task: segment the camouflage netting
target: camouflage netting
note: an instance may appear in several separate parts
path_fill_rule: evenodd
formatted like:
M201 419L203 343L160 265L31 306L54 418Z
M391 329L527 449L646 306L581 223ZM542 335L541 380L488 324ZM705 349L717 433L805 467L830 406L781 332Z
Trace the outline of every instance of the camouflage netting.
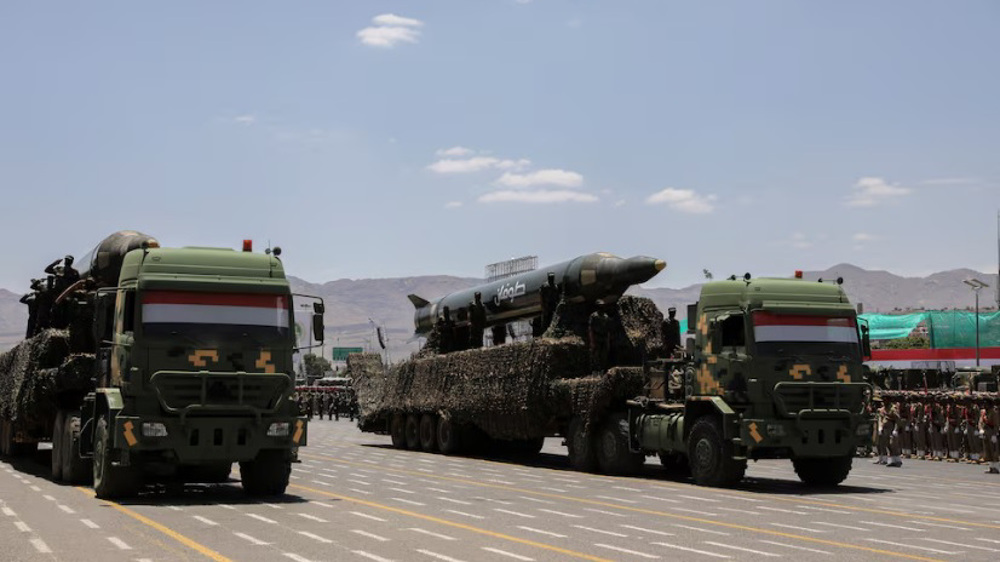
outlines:
M94 358L92 354L70 354L69 333L65 330L45 330L32 338L22 342L7 352L0 355L0 415L6 419L26 421L30 423L42 423L55 415L60 395L67 393L82 394L93 388Z
M575 379L560 379L551 384L553 401L565 405L574 414L582 417L587 431L599 415L608 410L614 405L643 394L645 379L642 367L614 367L603 373Z
M583 338L592 307L560 303L551 327L542 338L475 350L460 351L442 355L434 353L433 332L428 347L385 373L377 356L357 358L357 368L349 366L361 412L360 426L364 429L386 429L385 423L392 413L446 412L458 422L474 424L492 437L502 439L527 439L551 434L553 421L580 414L588 422L613 404L641 394L644 382L641 362L663 352L660 330L661 314L649 299L623 297L612 311L614 359L617 364L628 364L636 367L616 367L602 373L594 373L590 364L590 354Z

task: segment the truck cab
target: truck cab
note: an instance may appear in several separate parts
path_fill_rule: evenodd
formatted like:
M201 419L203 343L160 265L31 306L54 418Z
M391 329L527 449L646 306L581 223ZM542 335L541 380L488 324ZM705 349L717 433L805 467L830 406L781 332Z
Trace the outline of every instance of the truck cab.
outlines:
M657 404L660 413L650 409L650 400L637 400L631 416L636 448L646 453L659 452L663 458L685 457L697 482L709 485L733 485L742 478L748 459L790 458L803 482L832 486L846 478L856 448L870 440L872 423L867 410L872 388L863 381L862 365L868 334L859 328L856 313L839 283L808 282L801 279L752 279L748 277L705 284L690 322L694 332L687 357L667 364L668 368L682 375L683 387Z
M81 422L81 452L92 455L95 490L100 498L134 494L144 478L227 479L233 462L240 463L242 486L253 495L283 494L298 449L307 442L307 425L291 397L294 390L292 355L296 346L293 296L277 253L238 252L230 249L145 247L125 254L117 286L100 289L96 296L95 327L98 343L97 390L85 398ZM323 301L316 299L313 308L313 333L322 341Z

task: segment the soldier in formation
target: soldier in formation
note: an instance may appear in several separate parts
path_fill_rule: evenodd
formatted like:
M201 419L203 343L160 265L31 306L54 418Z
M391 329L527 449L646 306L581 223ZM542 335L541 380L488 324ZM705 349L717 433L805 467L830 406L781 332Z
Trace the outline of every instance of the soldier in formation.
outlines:
M73 267L74 261L73 256L69 255L62 258L55 260L43 269L46 275L44 279L32 279L30 286L31 291L19 300L29 308L28 321L26 329L26 339L31 337L46 329L53 328L61 329L67 327L69 323L68 303L66 297L70 289L75 286L80 279L80 273Z

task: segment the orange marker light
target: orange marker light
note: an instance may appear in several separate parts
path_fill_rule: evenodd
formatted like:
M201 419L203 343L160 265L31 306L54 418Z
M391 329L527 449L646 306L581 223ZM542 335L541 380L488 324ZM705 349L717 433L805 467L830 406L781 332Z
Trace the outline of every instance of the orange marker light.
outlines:
M246 252L252 252L252 240L248 239L244 239L243 242L243 251Z
M796 270L794 275L795 277L795 278L799 279L803 278L803 274L802 270Z

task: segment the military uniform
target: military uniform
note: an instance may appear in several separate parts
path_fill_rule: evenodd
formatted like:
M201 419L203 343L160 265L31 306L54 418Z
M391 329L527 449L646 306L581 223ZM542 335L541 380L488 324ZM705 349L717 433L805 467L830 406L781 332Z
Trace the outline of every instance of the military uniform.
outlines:
M932 460L941 460L947 456L945 438L945 418L943 405L936 402L927 406L930 410L930 420L929 437L931 442L932 456Z
M958 462L960 457L961 445L961 440L963 433L961 426L961 420L959 408L956 404L952 403L947 406L946 412L947 418L945 429L946 439L948 451L948 462Z
M898 409L899 415L898 430L898 439L902 457L909 458L912 454L912 420L910 415L911 409L909 403L903 402Z
M469 339L469 347L473 349L478 349L482 347L483 343L483 339L486 323L486 310L478 293L476 293L476 300L470 303L469 312L470 324Z
M986 473L996 474L1000 474L1000 446L998 446L998 429L1000 429L1000 407L996 403L984 405L981 410L979 422L979 427L981 432L983 445L983 459L990 465Z
M603 309L599 308L590 315L588 323L588 329L590 342L591 365L591 369L595 371L601 371L607 368L610 352L610 335L611 321L608 315Z
M913 421L913 437L916 458L925 458L927 451L927 420L925 408L919 403L914 403L911 412L911 417Z
M982 447L978 422L979 414L978 409L973 403L963 408L964 420L965 438L964 442L969 462L978 463L981 455Z

